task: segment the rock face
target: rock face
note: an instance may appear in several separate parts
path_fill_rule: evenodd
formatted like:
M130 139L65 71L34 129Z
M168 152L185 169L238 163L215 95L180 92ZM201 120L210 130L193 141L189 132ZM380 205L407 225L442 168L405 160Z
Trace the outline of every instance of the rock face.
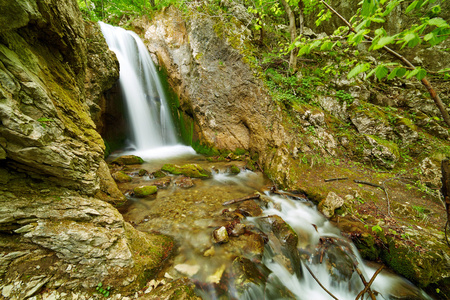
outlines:
M76 1L38 0L16 0L1 3L0 55L0 290L3 296L12 299L21 299L31 296L42 288L64 288L91 287L106 281L120 288L132 284L145 270L148 274L170 251L172 245L170 239L140 233L125 223L121 215L109 204L99 199L115 202L124 198L114 182L104 161L104 144L93 119L99 120L99 108L103 93L112 86L118 77L118 64L113 54L109 51L97 25L87 24L82 20ZM141 244L148 244L142 257ZM141 252L139 259L135 257L135 252Z
M269 132L270 124L278 124L272 120L277 115L272 112L273 107L266 91L255 79L250 69L243 61L243 56L223 39L217 36L215 24L211 19L194 16L186 22L182 18L181 13L174 8L170 7L161 14L155 17L154 21L145 29L145 40L151 52L155 53L158 58L158 63L165 67L169 75L169 82L175 89L180 101L180 109L193 120L195 138L201 143L221 149L227 149L234 150L238 148L254 150L261 150L267 146L281 141L284 134L280 125ZM278 141L272 139L275 135Z

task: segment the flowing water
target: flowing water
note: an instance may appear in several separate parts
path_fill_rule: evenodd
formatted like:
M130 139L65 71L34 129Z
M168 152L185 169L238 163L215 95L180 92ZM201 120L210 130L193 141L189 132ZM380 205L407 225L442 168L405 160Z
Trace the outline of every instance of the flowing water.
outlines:
M144 45L134 33L102 23L101 28L110 47L116 54L120 62L120 82L128 107L129 118L133 129L133 140L136 150L130 153L139 155L146 160L144 165L123 170L133 176L133 182L118 184L122 191L127 191L138 185L155 183L155 179L137 175L138 169L145 169L150 172L157 171L165 163L185 164L194 163L212 171L212 178L203 180L195 179L191 188L182 188L178 182L180 176L166 176L167 187L159 189L156 195L141 199L128 196L129 202L121 210L123 217L141 231L158 232L173 236L178 246L169 268L164 271L166 277L173 278L190 277L197 285L197 293L207 299L333 299L324 289L339 299L355 299L364 286L356 270L360 271L368 282L377 268L366 265L361 259L353 244L349 241L306 199L301 198L295 199L273 193L267 188L270 183L262 173L246 170L244 162L209 162L187 146L177 145L176 136L155 68ZM383 270L374 280L372 287L377 299L431 299L424 293L402 278ZM268 220L273 220L277 215L292 227L299 239L292 252L297 252L299 258L298 267L284 251L282 245L285 241L275 238L274 233L267 229ZM225 243L218 243L212 239L213 232L219 227L234 226L238 223L245 228L242 232L233 236ZM253 194L258 191L262 195L258 201L246 201L224 207L224 202ZM241 172L237 175L230 172L231 163L240 168ZM369 299L366 293L363 299Z

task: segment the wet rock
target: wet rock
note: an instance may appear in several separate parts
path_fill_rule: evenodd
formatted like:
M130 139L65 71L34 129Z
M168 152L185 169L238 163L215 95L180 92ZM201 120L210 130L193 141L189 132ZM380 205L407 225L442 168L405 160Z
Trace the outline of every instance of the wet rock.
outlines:
M229 172L232 174L238 174L242 171L235 165L231 165L229 168Z
M267 279L270 272L266 267L260 264L256 264L250 260L246 258L242 257L237 257L232 264L232 271L234 279L234 284L237 289L238 293L242 294L243 292L254 284L262 286L267 282Z
M235 225L231 231L231 232L230 236L234 236L236 237L241 235L245 233L246 226L244 225L246 224L239 223Z
M205 170L200 166L197 164L187 164L182 166L178 166L173 164L166 164L160 169L163 171L169 172L169 173L177 175L183 175L187 177L196 178L208 178L212 175L209 171Z
M250 200L239 203L239 204L237 208L237 212L239 212L244 215L254 217L259 216L262 214L262 210L258 204L253 200Z
M229 241L229 237L225 226L220 227L220 228L213 231L213 239L214 243L226 243Z
M156 180L151 181L151 184L158 187L158 188L162 188L164 189L170 186L171 182L172 182L172 178L168 176L166 177L160 178Z
M141 186L135 187L133 190L135 198L136 197L143 198L153 194L157 193L157 187L153 185L149 185L151 186Z
M148 175L148 171L144 169L140 169L138 173L138 174L140 177Z
M112 161L113 164L124 165L129 165L140 164L144 163L144 160L140 157L133 155L125 155L117 158Z
M262 218L257 221L263 232L269 233L269 241L274 245L276 253L281 252L291 263L293 273L294 271L299 277L302 274L300 262L300 257L299 252L297 248L298 242L298 236L294 230L279 216L273 215L266 218Z
M154 178L162 178L166 176L167 176L167 174L161 170L157 170L157 171L151 173L151 174L153 177Z
M174 184L182 188L190 188L194 186L195 185L193 181L190 177L182 176L174 180Z
M326 198L319 203L318 208L327 218L331 218L334 214L336 209L341 208L344 203L344 199L340 197L335 193L333 192L329 192Z
M130 182L132 181L132 177L128 175L124 172L123 171L119 171L112 174L113 179L117 182L123 183L124 182Z

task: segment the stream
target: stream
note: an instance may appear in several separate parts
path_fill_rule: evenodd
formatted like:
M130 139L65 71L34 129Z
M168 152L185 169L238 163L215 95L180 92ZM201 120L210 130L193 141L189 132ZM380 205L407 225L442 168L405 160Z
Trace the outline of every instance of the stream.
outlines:
M179 144L164 92L161 87L155 67L145 46L135 33L100 22L102 31L109 46L117 55L120 65L120 84L127 107L127 117L130 124L129 148L134 151L114 153L108 160L127 153L142 157L146 163L141 165L121 166L121 170L132 177L132 181L117 184L128 198L127 204L119 209L125 219L140 231L161 233L173 237L178 248L167 269L162 270L160 275L169 281L179 278L189 278L196 285L196 294L205 299L353 299L365 288L362 278L368 283L380 266L364 263L353 245L302 195L288 195L272 188L273 184L262 173L247 170L244 160L213 162L198 154L190 147ZM401 277L384 270L374 278L370 294L365 292L361 299L432 299L423 292ZM166 163L179 165L196 164L212 173L209 179L198 179L165 173L163 178L152 178L149 174L158 171ZM158 185L157 194L137 199L130 191L140 185ZM223 204L228 201L250 196L254 198L228 205Z
M168 268L160 275L172 279L189 277L197 286L196 292L204 299L333 299L309 273L308 268L325 288L338 299L354 299L365 288L357 271L362 273L366 281L370 280L379 266L363 262L353 244L317 210L314 204L300 195L297 199L270 192L271 182L262 173L246 170L244 161L210 162L204 157L193 153L189 147L174 146L177 155L164 158L146 157L144 152L127 152L143 155L145 164L125 167L124 171L133 177L133 182L118 184L122 191L130 191L135 186L150 185L162 179L152 179L148 176L139 176L138 171L143 168L150 173L158 170L166 163L173 163L178 165L195 164L212 171L211 179L192 179L194 185L190 187L179 187L178 181L183 175L169 175L163 179L169 182L165 188L159 188L157 194L144 198L135 198L128 193L128 203L120 209L125 219L141 231L162 233L174 237L178 248ZM432 299L406 280L384 269L375 279L371 287L377 299ZM277 229L273 224L284 220L295 232L299 239L290 251L298 252L299 262L295 263L295 254L287 252L289 235L276 234ZM213 237L215 230L235 225L237 218L244 229L239 233L230 236L227 242L216 242ZM260 192L261 198L223 206L224 202L245 197ZM241 170L238 175L230 172L231 166L236 166ZM366 293L364 299L370 299Z

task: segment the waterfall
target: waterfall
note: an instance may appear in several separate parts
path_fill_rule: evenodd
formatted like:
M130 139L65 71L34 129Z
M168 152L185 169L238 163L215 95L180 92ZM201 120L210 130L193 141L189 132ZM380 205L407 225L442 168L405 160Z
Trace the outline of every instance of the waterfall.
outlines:
M119 83L126 104L128 115L128 119L132 132L131 140L135 149L139 151L158 148L170 145L175 145L177 142L176 132L173 123L162 85L159 79L157 71L148 51L141 39L134 32L99 22L103 34L110 49L115 52L120 64L120 76Z

